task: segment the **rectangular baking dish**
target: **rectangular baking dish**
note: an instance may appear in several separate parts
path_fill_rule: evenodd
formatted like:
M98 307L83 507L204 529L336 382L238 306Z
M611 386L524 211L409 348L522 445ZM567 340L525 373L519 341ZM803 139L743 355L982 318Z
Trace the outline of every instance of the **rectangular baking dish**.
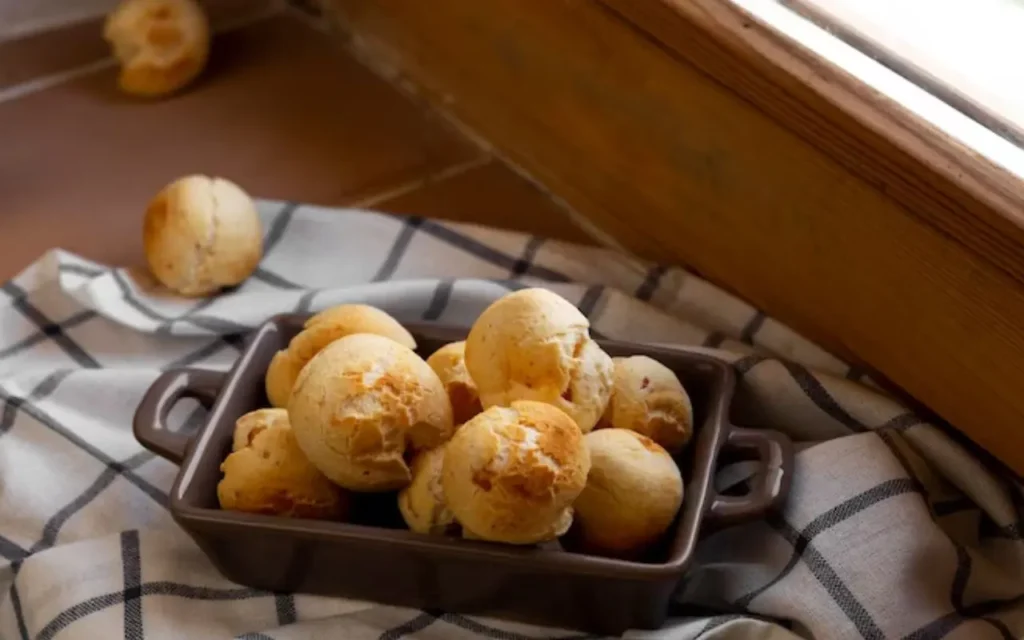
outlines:
M689 392L694 408L695 435L678 459L685 485L683 508L659 548L645 561L628 561L571 553L555 543L538 547L519 547L412 533L404 528L393 494L358 494L350 522L309 521L219 510L216 494L220 463L230 450L235 420L249 411L269 406L264 391L264 374L274 353L286 346L308 316L285 315L273 318L255 331L235 366L227 374L200 369L177 369L162 374L144 396L133 421L136 438L147 448L181 466L171 492L170 511L224 576L241 584L266 590L340 596L448 612L496 616L615 635L629 628L658 628L664 623L672 595L690 563L702 527L724 525L762 517L786 498L792 471L792 446L784 434L730 426L728 411L735 383L731 365L710 357L680 349L598 340L611 356L648 355L674 370ZM744 450L760 463L747 495L717 495L712 482L719 455L725 450ZM183 397L194 397L211 408L206 423L191 437L171 431L165 423L170 409ZM425 324L406 324L424 357L448 342L464 339L468 329Z

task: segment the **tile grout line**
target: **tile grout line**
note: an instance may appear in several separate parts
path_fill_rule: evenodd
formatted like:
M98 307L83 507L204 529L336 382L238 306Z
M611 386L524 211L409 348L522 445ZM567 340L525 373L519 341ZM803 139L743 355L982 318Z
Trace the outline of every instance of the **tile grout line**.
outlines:
M75 27L102 17L102 13L98 14L91 9L56 18L51 18L29 22L27 26L25 25L0 33L0 45L19 40L34 37L46 33Z
M433 173L417 177L388 189L379 192L342 205L348 208L362 209L369 208L381 203L413 192L426 186L462 175L477 168L482 167L491 162L493 158L490 154L484 153L474 159L445 168Z
M395 64L389 61L388 56L378 43L351 31L334 15L326 14L325 18L328 31L339 36L345 50L364 66L417 103L424 104L458 133L491 157L494 161L500 162L543 194L563 212L571 223L588 235L601 246L639 259L634 252L630 251L612 235L601 228L542 183L506 154L494 146L454 113L449 107L451 97L444 95L437 101L427 98L416 84Z
M77 67L35 78L0 90L0 104L18 99L53 87L75 79L101 71L116 65L116 61L112 57L108 57Z
M500 151L494 151L494 156L514 173L533 186L556 204L571 222L596 241L603 247L631 257L638 260L644 260L628 249L615 237L601 228L584 215L580 213L564 199L532 176L516 162Z
M85 76L116 66L117 61L111 56L76 67L48 74L8 87L0 89L0 104L22 98L70 81ZM221 34L244 28L284 12L283 8L275 3L268 10L228 22L215 29L214 34Z
M396 63L392 62L382 46L371 38L368 38L349 30L335 15L328 13L325 17L325 26L328 33L336 36L340 47L359 63L388 84L419 105L425 105L457 133L485 152L492 153L492 144L454 114L447 106L452 100L450 96L442 95L436 100L429 99L414 82L409 79Z

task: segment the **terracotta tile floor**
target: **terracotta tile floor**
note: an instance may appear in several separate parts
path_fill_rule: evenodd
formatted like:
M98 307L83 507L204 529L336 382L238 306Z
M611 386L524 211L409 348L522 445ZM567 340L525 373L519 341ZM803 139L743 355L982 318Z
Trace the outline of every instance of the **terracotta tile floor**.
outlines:
M61 247L110 264L133 264L139 262L141 212L148 198L167 182L183 174L199 172L229 177L257 196L332 205L358 204L395 212L475 222L584 242L586 237L546 195L454 132L440 117L409 100L340 51L330 37L288 14L279 14L218 36L208 73L192 90L172 99L156 102L135 101L119 94L114 87L115 69L104 69L0 103L0 279L8 278L50 248Z

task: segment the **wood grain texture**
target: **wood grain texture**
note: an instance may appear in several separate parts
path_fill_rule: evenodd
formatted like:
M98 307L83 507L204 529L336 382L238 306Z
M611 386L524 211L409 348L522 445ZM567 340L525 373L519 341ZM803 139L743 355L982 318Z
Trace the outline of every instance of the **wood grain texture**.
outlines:
M834 159L850 171L905 206L910 211L1024 282L1024 191L1017 177L972 152L886 97L871 91L851 76L765 26L736 5L718 0L602 0L598 1L659 43L674 56L711 76Z
M1020 199L1010 178L876 96L856 92L849 79L716 0L628 0L543 2L451 0L326 0L351 45L387 73L404 75L587 217L644 257L688 264L836 352L856 354L1017 470L1024 472L1024 337L1017 326L1024 315L1024 235Z

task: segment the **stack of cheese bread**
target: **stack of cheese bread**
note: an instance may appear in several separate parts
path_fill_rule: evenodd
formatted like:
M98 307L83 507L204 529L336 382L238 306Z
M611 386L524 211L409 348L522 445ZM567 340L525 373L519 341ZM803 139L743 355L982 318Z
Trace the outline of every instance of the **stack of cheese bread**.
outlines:
M489 306L474 323L465 341L447 344L423 359L413 336L386 312L360 304L341 305L312 316L288 345L273 358L266 375L266 394L273 407L246 414L237 423L233 449L223 464L218 494L222 508L292 517L345 519L351 492L396 492L398 507L409 529L427 535L448 535L524 546L557 539L573 529L572 538L583 552L624 557L639 557L669 529L683 501L683 480L673 457L685 448L692 433L692 408L686 391L672 370L646 356L611 358L590 336L588 320L573 304L547 289L532 288L510 293Z

